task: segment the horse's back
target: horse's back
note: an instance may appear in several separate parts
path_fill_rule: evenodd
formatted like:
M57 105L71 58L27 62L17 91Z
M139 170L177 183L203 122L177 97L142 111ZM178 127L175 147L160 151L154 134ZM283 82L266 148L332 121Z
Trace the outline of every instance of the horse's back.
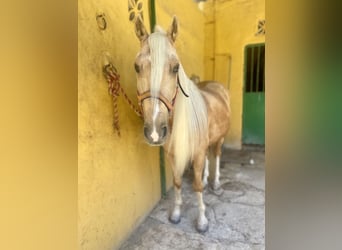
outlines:
M211 109L215 106L217 110L221 111L224 113L221 115L230 115L230 100L228 90L221 84L217 82L207 81L203 82L199 82L198 86L206 102L208 108Z
M211 81L206 81L198 83L198 86L202 93L208 93L210 96L215 98L216 100L221 99L221 101L225 103L226 106L229 110L229 97L228 90L221 84L217 82ZM203 96L206 98L211 98L208 96Z
M228 91L222 84L215 82L208 81L204 82L199 82L198 86L206 103L207 107L209 127L209 144L216 143L220 139L225 136L229 129L230 121L230 101Z

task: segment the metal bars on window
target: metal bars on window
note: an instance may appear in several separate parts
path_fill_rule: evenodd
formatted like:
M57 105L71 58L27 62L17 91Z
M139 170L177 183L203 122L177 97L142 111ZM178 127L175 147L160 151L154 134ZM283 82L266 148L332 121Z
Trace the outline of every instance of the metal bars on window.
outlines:
M245 70L245 92L265 92L265 44L259 44L257 45L251 45L246 47L246 51Z

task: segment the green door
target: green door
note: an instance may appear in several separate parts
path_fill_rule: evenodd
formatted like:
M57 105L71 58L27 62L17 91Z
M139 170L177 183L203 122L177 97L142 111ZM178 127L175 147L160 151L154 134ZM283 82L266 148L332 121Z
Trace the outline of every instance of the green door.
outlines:
M254 144L265 145L265 44L256 44L252 45L246 46L245 51L244 83L243 98L243 117L242 140L243 144Z

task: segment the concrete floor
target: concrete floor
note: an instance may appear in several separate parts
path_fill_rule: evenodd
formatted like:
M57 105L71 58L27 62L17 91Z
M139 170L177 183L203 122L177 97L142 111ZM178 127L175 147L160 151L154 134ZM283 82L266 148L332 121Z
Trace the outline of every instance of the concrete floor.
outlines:
M248 147L240 151L230 150L224 150L221 160L221 188L215 191L209 186L206 187L203 195L206 206L206 214L209 221L209 230L203 234L199 234L194 227L198 212L196 195L194 193L191 186L192 180L192 170L190 169L185 172L183 179L182 193L183 201L181 223L174 225L168 221L168 216L173 203L173 190L169 191L165 199L162 199L151 213L146 219L120 248L122 250L140 249L138 250L165 249L222 249L233 250L252 249L254 250L265 249L264 243L265 227L265 160L263 148Z

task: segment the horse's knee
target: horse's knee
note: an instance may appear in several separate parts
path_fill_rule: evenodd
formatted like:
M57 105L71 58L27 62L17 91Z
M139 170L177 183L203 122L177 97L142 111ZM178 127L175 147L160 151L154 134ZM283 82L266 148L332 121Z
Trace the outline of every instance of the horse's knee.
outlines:
M196 192L202 192L203 190L202 178L203 166L204 168L203 164L197 164L194 170L194 175L193 186L193 190Z
M177 187L179 190L181 187L182 182L181 179L175 178L174 178L173 182L175 187Z
M224 137L222 138L218 141L214 147L213 151L214 151L215 156L220 156L222 153L222 146L224 141Z
M203 190L203 188L202 181L194 181L193 184L193 190L196 192L202 192Z

